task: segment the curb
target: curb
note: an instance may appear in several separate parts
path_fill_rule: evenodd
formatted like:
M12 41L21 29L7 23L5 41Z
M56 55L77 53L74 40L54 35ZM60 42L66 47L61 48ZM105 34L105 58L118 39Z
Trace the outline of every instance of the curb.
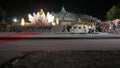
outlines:
M115 36L117 37L107 37L99 36L97 37L0 37L0 40L9 40L22 39L29 40L42 39L120 39L120 37Z

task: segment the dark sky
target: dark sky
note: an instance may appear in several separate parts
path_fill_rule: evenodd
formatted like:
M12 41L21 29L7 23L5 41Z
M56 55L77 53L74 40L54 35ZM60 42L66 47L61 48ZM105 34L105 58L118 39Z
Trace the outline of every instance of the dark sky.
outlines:
M2 7L7 13L8 17L21 16L27 15L29 13L36 12L40 10L42 7L46 13L46 11L48 11L59 12L62 6L64 5L65 9L69 12L84 14L86 14L91 15L100 19L105 20L105 15L108 10L114 5L117 5L120 1L118 0L0 0L0 6L2 6Z

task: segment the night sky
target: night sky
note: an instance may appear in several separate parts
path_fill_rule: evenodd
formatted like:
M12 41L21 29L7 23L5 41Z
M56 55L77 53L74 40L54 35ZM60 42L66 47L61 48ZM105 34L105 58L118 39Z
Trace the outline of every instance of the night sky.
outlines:
M16 17L23 16L23 17L29 13L36 12L40 10L41 8L44 9L45 12L49 11L50 12L58 12L60 11L62 6L64 6L67 11L69 12L82 14L86 14L96 17L100 19L105 20L105 15L108 10L114 5L118 5L116 4L120 3L120 1L118 0L0 0L0 5L7 13L7 17Z

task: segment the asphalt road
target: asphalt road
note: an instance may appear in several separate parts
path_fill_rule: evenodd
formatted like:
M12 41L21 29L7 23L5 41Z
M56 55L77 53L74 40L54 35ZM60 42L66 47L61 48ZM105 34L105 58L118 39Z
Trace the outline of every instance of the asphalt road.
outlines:
M62 40L58 39L35 39L37 40L33 39L35 40L29 39L24 39L22 40L23 39L19 40L16 41L3 44L0 44L0 63L1 65L4 61L5 62L13 57L14 57L21 54L21 52L26 51L39 51L44 50L48 51L61 50L89 50L87 51L91 50L89 51L93 50L91 51L96 50L94 51L98 50L96 51L103 50L101 51L111 50L109 51L114 50L120 50L120 39L60 39Z
M88 39L80 40L76 39L75 41L75 39L63 40L56 40L52 39L54 40L48 39L50 40L21 40L8 43L0 45L0 64L7 61L8 60L16 56L21 54L24 51L39 51L44 50L48 51L55 50L93 50L91 51L95 50L99 51L100 50L104 51L109 50L120 50L120 40L118 39L97 39L89 40L91 39L86 40Z
M120 48L120 39L82 39L84 40L80 39L81 40L77 39L64 39L66 40L60 39L62 40L56 39L39 39L35 40L36 39L32 40L22 40L11 42L4 44L0 45L0 51L30 51L43 50L47 50L47 51L51 50L49 51L54 50L119 50Z

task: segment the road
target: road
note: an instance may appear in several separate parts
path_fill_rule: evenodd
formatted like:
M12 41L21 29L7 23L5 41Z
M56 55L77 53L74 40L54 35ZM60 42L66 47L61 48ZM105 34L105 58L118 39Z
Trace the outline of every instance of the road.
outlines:
M5 44L0 45L0 51L29 51L44 50L49 50L47 51L52 50L119 50L120 48L120 40L118 39L92 39L94 40L86 39L83 40L79 39L81 40L76 39L75 41L75 39L71 39L67 40L68 39L64 40L51 39L45 40L46 39L41 40L40 39L36 40L21 40L12 42Z
M91 51L96 50L102 50L102 51L106 50L104 51L109 50L120 50L120 39L33 39L35 40L31 39L20 39L22 40L18 40L2 44L0 44L0 64L12 58L13 57L14 57L21 54L24 51L39 51L44 50L48 51L61 50L93 50ZM38 36L39 35L35 36L38 37Z

